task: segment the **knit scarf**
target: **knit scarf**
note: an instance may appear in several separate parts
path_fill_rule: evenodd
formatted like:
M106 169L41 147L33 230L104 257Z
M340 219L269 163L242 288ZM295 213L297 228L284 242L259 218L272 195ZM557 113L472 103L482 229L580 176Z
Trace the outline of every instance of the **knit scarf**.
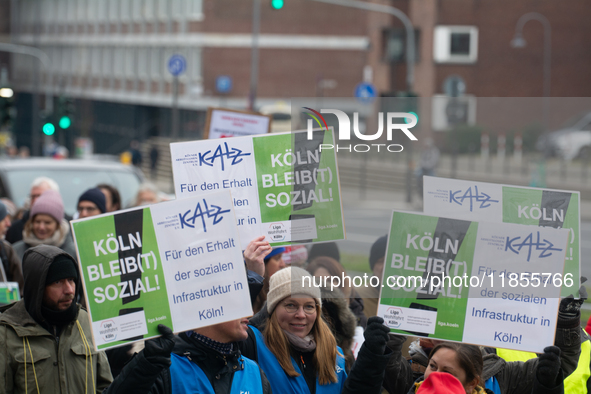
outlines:
M64 219L60 224L59 228L49 237L42 240L36 237L32 230L29 232L23 229L23 241L31 247L37 246L42 244L45 245L49 245L59 247L64 243L69 232L69 226L68 222Z
M313 335L309 335L303 338L301 338L285 330L283 330L290 343L297 351L304 352L313 352L316 348L316 343L314 339Z

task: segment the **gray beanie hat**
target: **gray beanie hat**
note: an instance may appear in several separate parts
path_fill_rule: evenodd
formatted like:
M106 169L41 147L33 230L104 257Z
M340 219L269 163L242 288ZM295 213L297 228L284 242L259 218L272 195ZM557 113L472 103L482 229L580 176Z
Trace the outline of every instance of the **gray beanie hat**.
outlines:
M280 301L291 296L307 296L315 299L317 305L322 305L320 288L313 286L312 278L309 272L301 268L292 266L280 270L273 274L269 280L269 291L267 295L267 310L270 315Z

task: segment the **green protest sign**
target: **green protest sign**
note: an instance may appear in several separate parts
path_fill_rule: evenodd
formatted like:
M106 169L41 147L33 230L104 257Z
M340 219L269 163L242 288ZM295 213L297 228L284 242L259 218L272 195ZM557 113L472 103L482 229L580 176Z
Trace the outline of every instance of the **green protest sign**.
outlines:
M553 343L560 289L564 285L573 291L574 279L572 274L563 274L562 270L569 231L502 223L477 222L394 211L389 234L378 314L394 332L518 350L541 352L544 347Z
M432 177L424 177L424 213L435 215L444 211L446 216L461 219L480 221L511 223L570 230L569 243L566 254L564 267L565 273L571 273L574 279L574 288L563 288L561 295L577 294L580 280L580 192L524 187Z
M323 145L334 145L333 130L273 134L217 140L196 141L171 144L174 179L177 198L182 198L203 192L227 189L231 190L243 249L256 235L265 235L274 246L294 242L321 242L344 239L344 225L335 150L322 150Z
M117 346L135 340L158 336L157 324L164 324L179 332L251 315L251 309L245 270L242 258L230 194L226 191L204 196L169 202L73 221L72 228L77 247L95 345L100 349Z
M7 304L21 300L20 299L19 286L17 282L0 282L0 304Z

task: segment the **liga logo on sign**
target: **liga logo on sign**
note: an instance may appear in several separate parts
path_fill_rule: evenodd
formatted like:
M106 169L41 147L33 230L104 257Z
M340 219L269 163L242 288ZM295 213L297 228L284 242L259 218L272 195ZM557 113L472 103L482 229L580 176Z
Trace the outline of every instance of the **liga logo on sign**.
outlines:
M117 334L119 330L118 326L116 325L114 321L109 319L104 321L100 324L99 332L104 342L111 342L117 340Z
M321 129L328 130L327 122L321 114L327 113L335 115L338 121L338 141L345 141L351 140L351 122L348 115L344 111L333 109L321 109L320 112L308 107L303 108L311 112L307 114L313 119L308 119L307 124L307 136L308 140L312 139L314 126L313 121L314 119ZM416 136L409 130L418 124L418 119L416 115L412 113L398 112L389 112L385 114L386 122L386 133L387 141L392 141L393 132L397 130L401 131L412 141L417 141ZM351 145L325 144L320 144L320 151L334 149L338 152L339 150L361 152L386 150L393 153L402 152L404 148L399 144L383 144L374 143L370 144L355 144ZM378 112L378 129L376 133L372 134L365 134L360 131L359 124L359 113L354 111L353 118L353 134L359 139L365 141L375 141L381 138L384 131L384 112ZM403 123L395 123L395 120L405 119Z
M389 307L385 313L383 318L387 326L391 328L396 328L400 327L404 320L402 309L397 307Z

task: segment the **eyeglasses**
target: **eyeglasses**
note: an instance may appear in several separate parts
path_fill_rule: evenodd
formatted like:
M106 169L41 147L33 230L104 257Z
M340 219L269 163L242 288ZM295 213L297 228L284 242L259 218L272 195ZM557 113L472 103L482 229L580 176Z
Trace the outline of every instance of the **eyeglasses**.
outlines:
M298 304L290 303L292 302L288 302L283 304L284 307L287 313L295 313L299 310L300 306ZM312 315L316 313L316 305L308 304L306 304L302 306L302 307L306 315Z

